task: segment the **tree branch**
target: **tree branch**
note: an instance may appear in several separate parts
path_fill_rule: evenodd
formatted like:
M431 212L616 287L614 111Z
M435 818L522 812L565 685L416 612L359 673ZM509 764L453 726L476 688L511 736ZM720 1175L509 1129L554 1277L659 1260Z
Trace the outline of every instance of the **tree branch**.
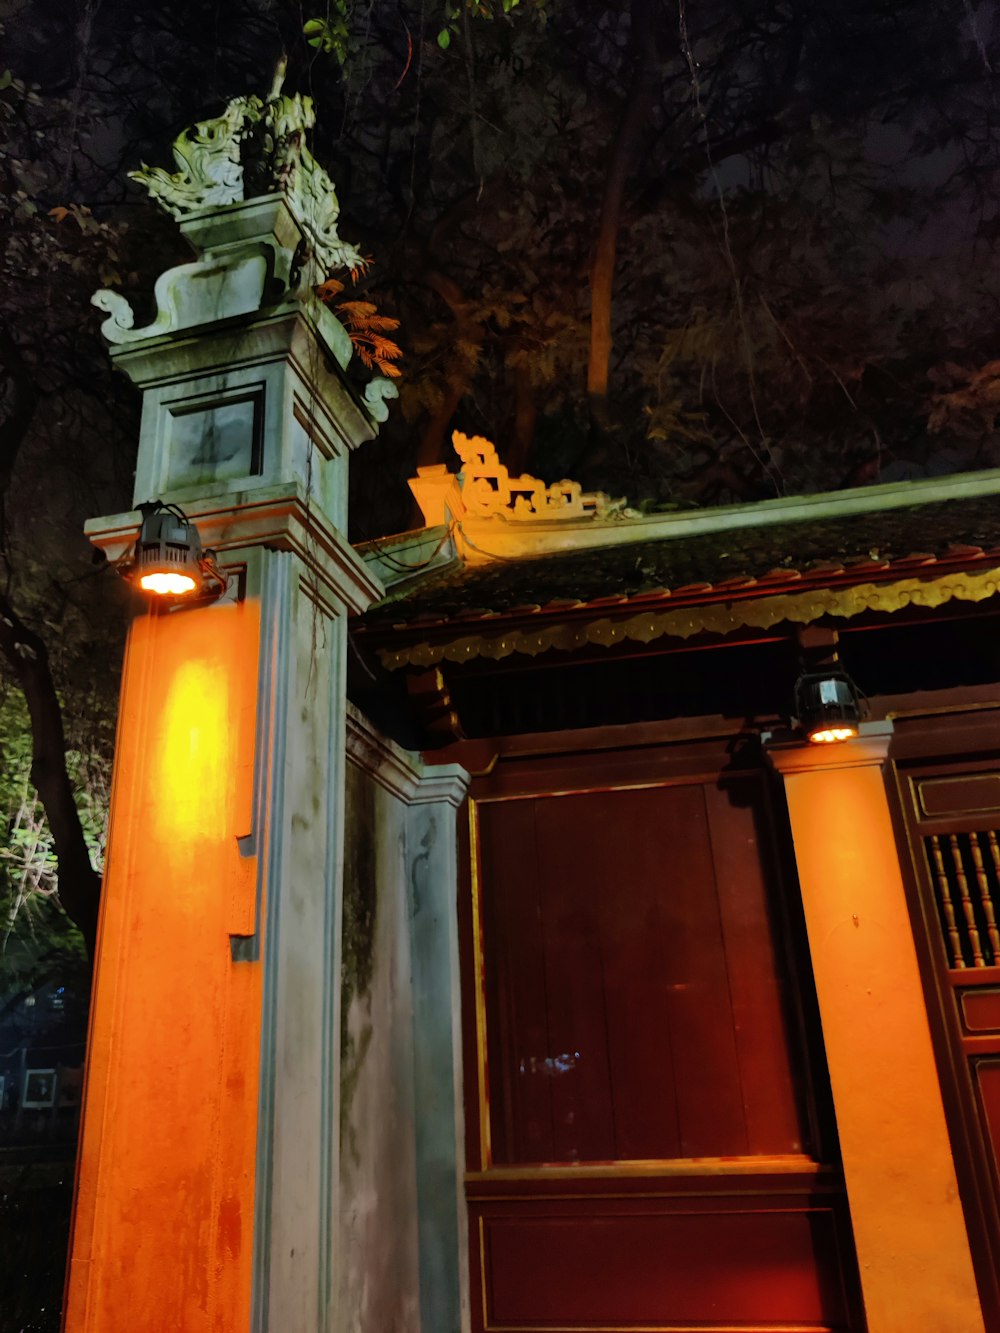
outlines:
M632 44L635 55L634 78L609 155L590 277L591 296L590 349L587 377L587 391L593 417L602 428L607 425L607 403L612 347L612 300L617 247L623 197L636 152L639 136L650 114L659 85L659 73L652 8L648 0L632 0Z
M11 386L11 407L0 426L0 500L5 499L19 451L30 426L38 399L37 388L19 347L7 330L0 326L0 371ZM0 510L0 544L3 540L2 510Z
M20 685L28 707L32 729L32 755L31 778L45 811L58 861L58 894L62 907L82 932L90 958L94 957L101 878L92 865L66 764L66 744L61 708L50 669L47 649L42 639L22 622L5 596L0 596L0 652Z

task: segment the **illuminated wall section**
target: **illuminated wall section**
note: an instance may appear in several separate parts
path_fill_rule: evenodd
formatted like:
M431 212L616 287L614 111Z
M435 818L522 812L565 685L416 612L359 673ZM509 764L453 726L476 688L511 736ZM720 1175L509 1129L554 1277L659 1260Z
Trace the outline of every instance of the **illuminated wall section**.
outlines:
M903 883L882 774L890 735L865 735L838 745L794 746L770 752L784 779L863 1291L869 1333L981 1333L984 1327L947 1131Z
M140 616L131 630L125 665L96 983L91 1020L86 1103L69 1296L71 1327L99 1332L168 1330L189 1333L248 1328L251 1286L262 964L232 961L230 936L254 932L256 861L241 857L236 839L250 832L260 617L255 602Z
M338 1327L335 1231L339 1200L341 896L347 616L363 612L383 589L345 539L348 457L387 416L388 380L357 391L342 374L353 352L348 332L311 293L317 244L336 241L329 214L334 187L309 156L275 161L272 192L193 210L187 191L175 215L199 258L162 273L156 283L157 318L141 329L118 293L98 293L115 364L144 394L133 502L177 505L224 567L243 568L249 601L137 619L127 652L71 1262L67 1333L317 1333ZM127 568L140 528L135 510L92 519L86 532L111 562ZM228 139L246 104L236 101L210 144L231 167L241 139ZM307 103L274 90L268 112L305 132Z

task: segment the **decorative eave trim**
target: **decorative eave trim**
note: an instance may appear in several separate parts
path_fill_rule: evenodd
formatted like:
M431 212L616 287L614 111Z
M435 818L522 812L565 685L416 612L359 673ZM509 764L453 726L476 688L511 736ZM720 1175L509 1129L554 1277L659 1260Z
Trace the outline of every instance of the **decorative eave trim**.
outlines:
M704 632L723 636L742 628L767 629L783 621L806 625L827 615L848 619L868 611L893 612L909 607L935 608L953 600L980 602L1000 592L1000 567L985 571L952 573L933 580L910 578L883 584L868 583L842 588L819 588L807 591L658 610L647 609L621 618L576 619L534 627L497 629L492 634L481 632L435 642L423 641L400 648L381 647L376 650L383 666L392 671L408 666L427 668L444 661L461 663L482 657L497 660L519 653L533 657L551 650L574 651L592 645L607 647L626 641L648 643L665 636L685 639Z

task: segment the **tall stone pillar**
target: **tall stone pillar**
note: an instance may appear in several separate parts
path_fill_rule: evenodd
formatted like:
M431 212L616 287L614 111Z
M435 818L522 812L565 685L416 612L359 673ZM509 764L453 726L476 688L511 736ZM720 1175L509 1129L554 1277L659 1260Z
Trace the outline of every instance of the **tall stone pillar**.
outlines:
M769 756L784 780L863 1292L869 1333L982 1333L983 1322L957 1185L915 950L882 772L892 724L871 724L856 739L833 745L772 746Z
M336 193L303 142L311 105L274 89L269 99L243 98L177 140L178 174L143 169L139 176L176 216L197 257L157 280L157 318L139 330L120 295L97 293L116 362L144 392L135 502L159 499L182 506L230 576L229 592L217 603L137 616L126 650L65 1320L69 1333L167 1330L188 1333L310 1333L334 1328L339 1129L340 964L346 621L382 591L345 540L348 454L374 433L393 388L383 380L359 393L343 374L353 349L344 328L313 295L313 284L358 256L336 236ZM94 520L88 534L114 560L126 555L139 527L135 513ZM244 160L258 173L259 197L245 198Z

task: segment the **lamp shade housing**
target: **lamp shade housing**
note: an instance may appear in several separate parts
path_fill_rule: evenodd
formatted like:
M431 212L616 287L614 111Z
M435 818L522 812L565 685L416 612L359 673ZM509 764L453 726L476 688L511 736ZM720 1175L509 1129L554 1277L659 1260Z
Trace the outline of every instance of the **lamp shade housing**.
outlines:
M143 506L143 519L135 549L132 577L134 584L145 593L161 597L182 597L202 592L204 587L201 543L197 528L184 515L169 508Z
M860 707L856 689L848 674L837 669L803 674L798 678L795 688L795 708L797 717L811 742L816 744L833 743L846 740L858 735L860 719Z

